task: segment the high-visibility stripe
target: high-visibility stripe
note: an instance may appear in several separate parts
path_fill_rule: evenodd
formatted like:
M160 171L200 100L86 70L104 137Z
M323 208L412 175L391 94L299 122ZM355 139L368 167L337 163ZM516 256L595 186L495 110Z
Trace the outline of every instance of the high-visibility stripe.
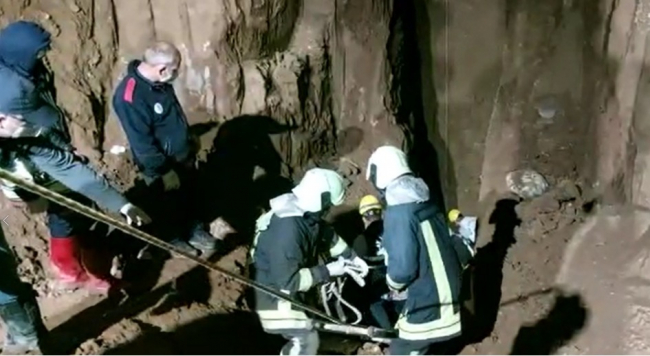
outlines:
M277 309L271 310L256 310L263 328L271 330L284 329L304 329L311 328L312 322L304 312L292 309L291 303L283 300L278 300ZM286 290L281 290L285 295L290 293Z
M314 280L311 272L309 268L304 268L299 271L299 282L298 291L305 292L309 290L313 285Z
M388 274L386 274L386 281L388 286L392 289L399 291L405 288L406 286L406 284L400 283L398 283L392 280Z
M347 243L341 238L339 236L335 236L335 239L337 239L336 243L331 247L329 251L331 256L334 257L341 255L348 247Z
M421 230L427 250L433 276L437 290L440 314L440 318L429 322L416 324L408 322L408 310L405 310L398 320L397 325L400 338L408 340L421 340L441 338L455 335L461 332L460 313L455 311L453 295L446 270L434 231L429 221L423 221L420 225Z

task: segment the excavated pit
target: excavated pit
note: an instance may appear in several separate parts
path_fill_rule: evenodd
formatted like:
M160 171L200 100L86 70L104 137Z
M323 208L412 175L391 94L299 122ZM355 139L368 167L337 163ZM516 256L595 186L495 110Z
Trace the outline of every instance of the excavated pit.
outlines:
M439 204L481 217L481 228L473 279L475 290L474 314L467 314L463 339L445 346L444 352L470 354L649 353L647 241L650 188L645 170L650 160L646 141L650 134L646 48L650 0L454 0L339 0L329 1L245 0L206 1L196 0L19 0L0 3L0 25L21 18L37 21L54 34L53 51L46 57L55 74L58 102L65 111L75 145L123 190L130 191L137 179L129 154L111 153L113 148L128 144L110 108L110 96L129 59L136 58L154 38L175 42L183 54L183 71L174 85L195 132L201 135L200 180L206 221L227 221L235 231L228 236L232 250L216 263L237 273L245 273L244 264L253 221L270 197L282 192L309 166L338 168L351 182L350 193L336 225L345 238L358 232L354 214L347 214L363 194L373 192L364 181L365 160L376 146L389 143L411 150L414 169L430 183ZM43 216L29 216L0 200L5 232L20 260L20 275L37 289L45 320L62 352L90 354L275 354L283 341L263 333L247 304L243 288L234 281L177 259L147 268L136 291L108 298L77 292L61 294L48 283L47 234ZM543 196L522 201L508 191L505 175L519 169L532 169L543 175L551 187ZM356 340L324 335L321 353L377 353ZM218 223L212 223L213 231L222 231Z

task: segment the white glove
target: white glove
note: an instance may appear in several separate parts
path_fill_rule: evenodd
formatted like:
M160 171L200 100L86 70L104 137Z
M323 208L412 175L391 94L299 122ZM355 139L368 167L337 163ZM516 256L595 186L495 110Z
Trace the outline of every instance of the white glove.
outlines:
M360 287L364 287L365 285L365 281L364 279L359 272L358 272L351 266L349 260L345 268L346 275L347 273Z
M151 219L144 211L130 203L126 203L120 210L120 213L125 216L128 224L131 225L135 222L137 226L141 226L141 225L150 223Z
M363 278L367 276L369 272L369 268L366 262L361 258L357 256L354 259L349 262L347 267L352 270L358 274Z
M326 267L329 273L330 277L336 277L344 275L346 272L346 264L349 262L342 257L339 257L339 259L333 262L327 263Z
M174 170L171 170L162 176L162 181L164 186L164 190L167 191L178 189L180 186L180 179L179 177Z

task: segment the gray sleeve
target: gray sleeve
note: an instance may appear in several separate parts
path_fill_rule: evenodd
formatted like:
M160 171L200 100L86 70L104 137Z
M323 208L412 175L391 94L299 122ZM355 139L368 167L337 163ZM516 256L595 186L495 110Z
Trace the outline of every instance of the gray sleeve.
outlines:
M101 176L90 166L82 161L71 152L54 148L38 146L32 146L27 153L30 161L40 170L66 186L70 189L89 198L102 207L110 211L117 213L128 202L122 194L109 184L107 180Z

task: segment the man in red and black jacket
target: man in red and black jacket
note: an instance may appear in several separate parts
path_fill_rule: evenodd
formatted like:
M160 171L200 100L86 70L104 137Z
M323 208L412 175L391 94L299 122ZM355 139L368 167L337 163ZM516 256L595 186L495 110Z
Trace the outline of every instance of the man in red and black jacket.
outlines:
M187 252L196 255L208 256L215 252L220 241L208 233L203 224L196 220L196 194L193 190L194 180L194 152L188 123L171 83L177 76L181 60L180 53L176 47L166 42L158 42L146 50L142 61L138 60L131 61L128 66L127 74L117 87L113 97L114 109L128 140L134 160L144 176L145 183L151 188L150 197L144 205L150 205L151 215L156 217L157 222L152 233L173 243Z

